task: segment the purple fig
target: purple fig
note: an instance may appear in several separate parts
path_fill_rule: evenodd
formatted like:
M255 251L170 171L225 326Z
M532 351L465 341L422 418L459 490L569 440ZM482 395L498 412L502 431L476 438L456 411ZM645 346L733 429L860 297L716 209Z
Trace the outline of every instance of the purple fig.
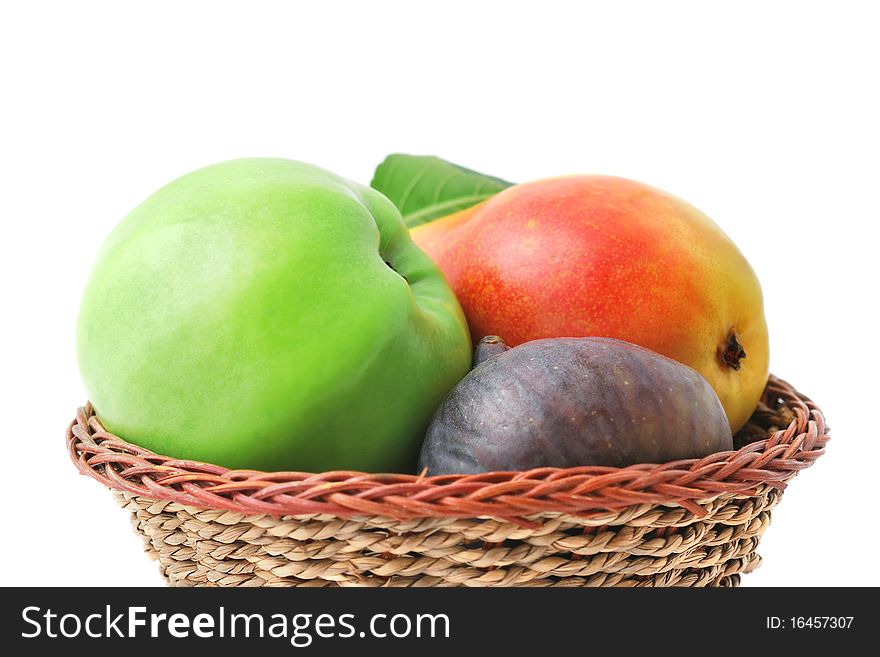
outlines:
M624 466L636 463L657 463L699 457L733 448L730 427L722 405L709 383L694 369L639 346L611 338L566 338L535 340L510 349L494 336L476 346L475 366L449 394L435 413L422 448L418 470L427 469L429 475L521 470L547 466L562 468L587 465Z

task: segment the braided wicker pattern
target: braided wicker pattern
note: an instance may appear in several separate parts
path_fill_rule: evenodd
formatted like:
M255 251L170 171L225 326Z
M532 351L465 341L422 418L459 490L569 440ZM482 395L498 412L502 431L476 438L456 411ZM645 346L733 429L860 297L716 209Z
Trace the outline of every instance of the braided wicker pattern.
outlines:
M159 560L164 575L172 585L273 586L731 586L761 562L755 549L787 481L821 455L828 438L822 412L780 379L772 378L749 425L737 437L738 450L695 460L620 468L591 467L463 476L428 477L335 472L318 474L241 471L160 456L130 444L104 430L89 406L82 408L66 433L69 451L79 469L113 489L118 502L129 510L148 554Z

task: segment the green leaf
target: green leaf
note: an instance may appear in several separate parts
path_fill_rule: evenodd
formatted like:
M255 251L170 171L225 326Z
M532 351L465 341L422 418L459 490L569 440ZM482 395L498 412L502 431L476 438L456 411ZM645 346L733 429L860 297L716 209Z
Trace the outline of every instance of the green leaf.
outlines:
M391 154L376 169L371 186L389 198L400 211L408 227L412 228L435 219L472 206L509 187L512 183L476 172L432 156L418 156L402 154Z

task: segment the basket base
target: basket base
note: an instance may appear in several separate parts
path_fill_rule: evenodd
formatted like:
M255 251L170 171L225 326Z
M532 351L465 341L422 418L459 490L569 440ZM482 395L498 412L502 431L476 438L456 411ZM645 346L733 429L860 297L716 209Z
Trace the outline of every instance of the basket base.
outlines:
M699 504L706 513L702 517L678 506L641 505L583 516L546 513L529 518L539 525L536 530L495 518L427 518L405 521L384 517L343 518L321 515L275 517L199 509L168 501L159 501L113 490L117 502L131 512L134 529L142 536L146 553L160 562L162 574L172 586L401 586L556 586L560 587L635 586L731 587L740 584L740 574L750 572L761 563L756 551L759 538L770 522L770 511L782 495L777 489L765 486L750 496L725 494Z

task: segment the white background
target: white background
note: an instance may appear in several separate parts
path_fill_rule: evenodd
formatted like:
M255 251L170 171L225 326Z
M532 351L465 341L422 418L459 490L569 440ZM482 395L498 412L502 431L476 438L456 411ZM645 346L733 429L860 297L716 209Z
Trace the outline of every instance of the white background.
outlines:
M438 3L343 2L30 2L0 9L0 262L4 465L1 474L3 584L162 585L157 566L145 557L125 515L97 483L77 475L64 450L63 430L85 397L77 372L73 339L78 301L98 246L125 213L162 184L198 166L241 156L280 156L312 162L366 183L375 165L390 151L432 154L515 181L575 172L609 173L639 179L677 194L703 209L740 245L764 284L774 370L818 402L828 418L834 438L825 457L791 484L761 545L764 563L743 585L880 585L873 558L877 547L876 377L878 364L877 283L880 158L877 33L869 2L457 2Z

